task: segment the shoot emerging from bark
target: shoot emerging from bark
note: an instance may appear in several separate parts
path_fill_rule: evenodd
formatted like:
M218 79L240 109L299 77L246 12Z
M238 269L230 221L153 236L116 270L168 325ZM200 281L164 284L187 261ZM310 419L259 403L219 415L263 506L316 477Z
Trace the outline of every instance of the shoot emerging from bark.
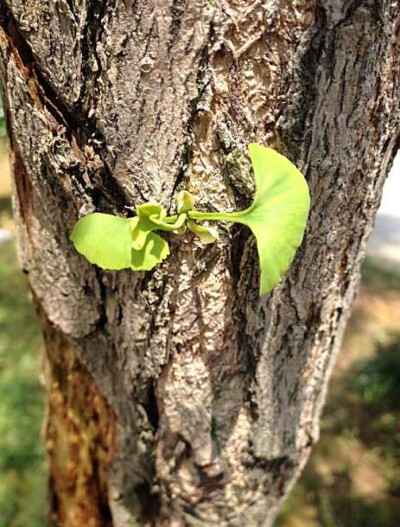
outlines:
M260 286L260 295L265 295L279 282L289 267L302 240L306 226L310 204L310 198L307 184L303 176L289 160L272 149L256 144L249 144L249 151L255 177L256 191L253 203L246 210L235 212L200 212L195 209L193 196L188 191L182 191L177 198L177 215L168 216L163 206L157 203L146 203L137 207L137 216L127 219L107 214L97 213L90 214L82 218L76 223L71 238L76 248L90 263L95 264L104 269L117 270L129 268L135 270L150 270L169 255L169 247L166 240L153 231L163 231L180 233L187 228L199 237L202 243L211 243L217 240L219 234L215 228L199 224L198 221L224 221L241 223L248 226L256 238L261 273Z

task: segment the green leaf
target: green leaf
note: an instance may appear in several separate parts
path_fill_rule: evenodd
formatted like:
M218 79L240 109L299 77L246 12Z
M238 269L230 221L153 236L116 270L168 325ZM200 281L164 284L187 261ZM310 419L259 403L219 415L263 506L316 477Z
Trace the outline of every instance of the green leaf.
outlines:
M188 216L192 219L226 220L245 224L251 229L256 238L261 271L260 288L260 295L268 293L281 279L291 263L302 240L306 225L310 206L310 200L308 186L303 176L289 160L275 151L257 144L250 144L249 151L254 171L256 186L256 194L252 205L244 211L231 213L205 213L194 211L188 212Z
M152 232L148 234L145 246L139 251L132 249L131 258L131 268L134 270L150 270L167 257L170 253L169 246L166 241L155 233Z
M195 202L194 198L192 194L185 190L180 192L179 193L177 197L177 203L178 211L179 213L186 212L193 209L194 207Z
M207 244L215 242L218 238L218 232L215 228L207 226L199 225L193 220L188 219L187 224L188 229L197 235L200 239L203 244Z
M137 207L137 216L133 218L132 237L132 245L134 249L139 250L144 247L149 233L157 229L157 225L150 218L151 216L161 218L167 217L165 210L159 203L147 203Z
M146 233L146 240L141 250L135 250L132 246L132 230L137 223L138 218L126 219L111 215L99 213L94 213L81 218L75 225L71 238L76 248L90 263L95 264L104 269L115 270L130 268L134 270L149 270L169 255L169 246L165 240L152 232Z
M180 214L179 216L167 218L165 209L160 204L148 202L137 207L137 217L133 218L132 239L132 246L137 250L142 249L145 245L149 233L155 230L174 231L182 227L186 220L186 214Z
M81 218L75 225L71 238L78 252L82 254L89 262L105 269L118 270L131 267L132 238L131 233L131 228L132 220L121 218L111 215L99 213L94 213Z

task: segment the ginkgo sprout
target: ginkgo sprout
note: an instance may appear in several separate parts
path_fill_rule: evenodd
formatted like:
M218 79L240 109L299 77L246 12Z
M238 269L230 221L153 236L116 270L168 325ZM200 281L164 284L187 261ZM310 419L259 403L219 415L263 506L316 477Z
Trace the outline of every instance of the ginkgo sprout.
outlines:
M168 216L163 206L157 203L146 203L137 207L137 216L127 219L103 213L93 213L82 218L76 223L71 238L76 248L89 262L102 268L112 270L131 269L137 271L151 269L167 257L170 253L167 241L153 231L166 231L178 233L187 228L199 237L202 243L211 243L217 240L219 234L215 228L197 223L204 220L237 222L249 226L256 239L261 272L260 285L260 295L265 295L278 283L289 267L302 240L307 222L310 204L309 190L305 179L295 166L286 158L272 149L256 144L249 144L249 152L254 172L256 191L253 203L246 210L235 212L199 212L195 208L193 195L186 191L179 192L177 199L177 215Z

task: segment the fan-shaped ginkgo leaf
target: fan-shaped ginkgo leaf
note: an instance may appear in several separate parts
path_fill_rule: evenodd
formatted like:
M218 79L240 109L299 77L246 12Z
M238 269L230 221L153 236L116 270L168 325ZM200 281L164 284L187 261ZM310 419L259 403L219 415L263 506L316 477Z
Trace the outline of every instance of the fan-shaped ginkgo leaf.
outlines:
M134 270L150 270L167 257L170 253L169 246L166 240L165 240L153 232L150 232L147 237L144 247L140 250L136 250L132 249L131 258L131 268Z
M256 144L249 144L249 151L254 171L256 186L256 194L252 204L247 210L231 213L204 213L192 210L188 214L191 219L225 220L245 224L251 229L256 238L261 271L260 288L260 295L268 293L280 280L290 265L298 248L301 244L307 221L310 204L309 190L305 179L296 167L286 158L272 149Z
M132 233L138 218L126 219L111 215L99 213L94 213L81 218L75 225L71 238L76 248L90 263L95 264L104 269L115 270L130 268L134 270L150 270L169 255L169 246L165 240L150 230L146 232L146 239L141 249L134 249L132 242Z
M75 225L71 238L78 252L82 254L90 263L95 264L104 269L117 270L131 267L132 235L132 220L101 213L92 213L80 219Z

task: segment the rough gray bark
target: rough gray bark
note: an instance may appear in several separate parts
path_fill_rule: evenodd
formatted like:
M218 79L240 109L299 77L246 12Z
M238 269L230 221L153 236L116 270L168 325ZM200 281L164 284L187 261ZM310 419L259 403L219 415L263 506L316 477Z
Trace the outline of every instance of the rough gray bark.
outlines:
M399 136L399 42L400 4L398 0L195 0L30 0L0 0L1 69L14 162L14 199L21 259L38 306L46 340L49 405L47 444L50 459L53 517L63 527L194 526L269 526L318 438L318 421L329 376L358 282L360 262ZM199 208L227 210L246 206L253 188L245 147L251 140L267 144L285 153L305 173L312 193L312 210L305 241L286 279L265 299L258 299L258 271L253 239L245 229L226 227L217 245L202 247L190 236L171 238L172 256L151 273L102 272L83 261L67 240L77 217L94 210L125 215L143 201L156 200L173 209L173 197L182 185L196 195Z

